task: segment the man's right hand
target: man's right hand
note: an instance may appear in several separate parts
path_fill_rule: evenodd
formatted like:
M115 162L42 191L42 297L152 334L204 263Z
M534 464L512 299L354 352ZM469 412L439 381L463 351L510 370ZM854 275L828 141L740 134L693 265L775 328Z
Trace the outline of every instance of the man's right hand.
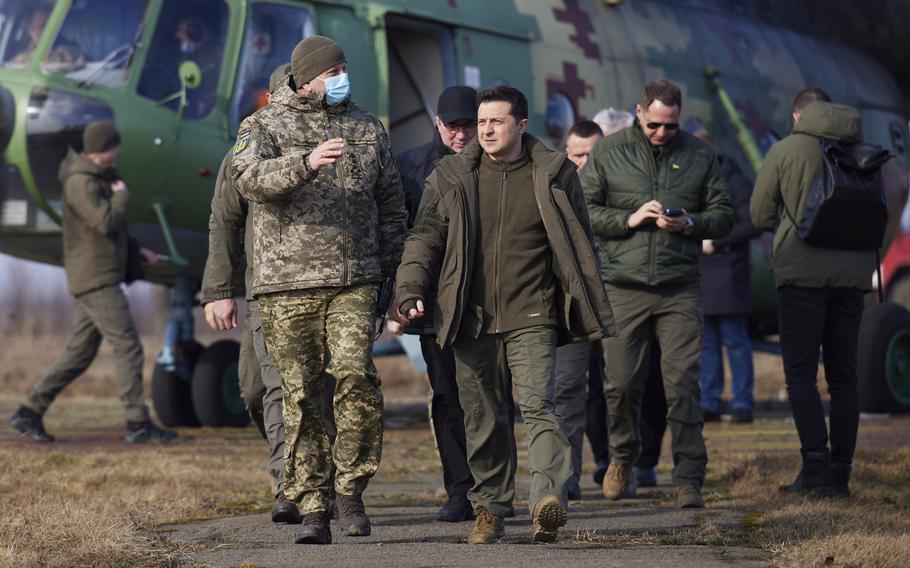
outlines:
M237 306L236 302L232 297L211 302L205 305L205 310L206 320L210 327L214 331L226 331L237 327Z
M313 172L317 172L324 166L334 163L343 154L344 142L343 138L333 138L321 144L311 151L308 157L308 166Z
M126 191L127 187L125 183L122 179L117 179L112 181L110 185L111 190L116 193L117 192Z
M651 200L643 205L629 217L627 225L631 229L635 229L647 222L655 221L661 214L663 210L662 206L657 200Z

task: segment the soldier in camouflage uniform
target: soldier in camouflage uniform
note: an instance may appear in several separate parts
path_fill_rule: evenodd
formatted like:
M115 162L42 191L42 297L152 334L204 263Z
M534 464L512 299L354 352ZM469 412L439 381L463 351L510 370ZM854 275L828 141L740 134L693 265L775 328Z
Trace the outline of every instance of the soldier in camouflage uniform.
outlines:
M247 315L242 335L239 368L240 389L248 412L271 448L266 470L276 482L275 503L271 512L272 522L301 523L301 518L296 504L284 495L284 430L281 379L263 339L258 303L252 295L252 242L251 217L248 213L248 203L231 184L231 151L224 159L220 168L211 205L212 211L209 222L209 250L203 278L201 298L208 324L214 331L234 329L237 325L237 302L233 299L242 289L246 291ZM269 81L269 93L265 100L270 101L272 92L289 78L291 64L283 64L274 70ZM327 415L327 425L330 435L334 436L334 421ZM237 282L244 267L244 282Z
M361 496L380 463L382 437L382 397L379 378L372 360L375 314L380 283L392 276L400 259L407 219L401 183L385 130L377 118L350 101L344 53L336 42L321 36L311 36L296 46L292 54L292 74L288 84L277 88L271 104L243 120L233 154L232 170L235 187L252 203L254 260L253 294L259 301L266 344L283 378L285 434L285 494L298 504L304 519L295 539L297 543L331 543L329 503L332 487L331 469L334 461L336 501L342 531L349 536L367 536L371 530ZM335 378L334 407L337 435L333 448L322 418L322 394L326 377Z

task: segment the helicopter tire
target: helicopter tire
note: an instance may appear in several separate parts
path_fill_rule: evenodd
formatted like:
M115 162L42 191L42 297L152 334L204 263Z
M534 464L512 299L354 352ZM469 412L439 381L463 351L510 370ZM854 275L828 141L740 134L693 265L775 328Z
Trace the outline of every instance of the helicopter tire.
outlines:
M186 380L182 379L177 372L167 370L156 362L151 379L153 405L158 418L162 425L166 427L196 427L200 424L193 407L190 383ZM203 347L195 341L181 346L181 356L186 358L186 362L191 370Z
M864 312L860 328L858 348L858 366L860 411L870 413L910 413L910 313L902 306L892 302L868 305Z
M239 389L238 366L240 347L236 341L223 340L215 343L204 350L196 364L191 385L193 406L200 421L204 426L221 427L244 427L249 423L250 419Z

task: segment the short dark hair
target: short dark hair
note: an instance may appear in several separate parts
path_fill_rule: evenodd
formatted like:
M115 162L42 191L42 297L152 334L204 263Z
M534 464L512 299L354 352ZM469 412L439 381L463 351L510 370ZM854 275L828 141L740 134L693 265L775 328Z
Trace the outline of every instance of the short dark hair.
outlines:
M815 87L811 87L801 90L794 100L792 112L797 113L801 112L803 108L814 102L832 102L831 98L826 92L819 88Z
M568 133L567 137L574 135L581 138L588 138L594 136L603 136L603 132L598 124L589 120L581 120L574 124Z
M485 89L477 95L477 106L487 102L507 102L511 104L510 114L515 118L516 122L528 118L528 103L527 99L523 93L517 89L508 85L501 85Z
M682 93L678 86L664 79L660 79L647 83L643 89L639 104L644 109L648 109L653 102L657 100L669 107L676 106L681 110L682 106Z

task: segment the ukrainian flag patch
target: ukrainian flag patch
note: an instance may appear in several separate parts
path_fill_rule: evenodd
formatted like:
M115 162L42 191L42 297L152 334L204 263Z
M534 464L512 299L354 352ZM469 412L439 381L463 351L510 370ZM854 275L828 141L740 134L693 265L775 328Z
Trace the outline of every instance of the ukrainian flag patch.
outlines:
M234 153L235 155L239 154L248 147L252 131L251 129L245 129L238 134L238 137L234 147Z

